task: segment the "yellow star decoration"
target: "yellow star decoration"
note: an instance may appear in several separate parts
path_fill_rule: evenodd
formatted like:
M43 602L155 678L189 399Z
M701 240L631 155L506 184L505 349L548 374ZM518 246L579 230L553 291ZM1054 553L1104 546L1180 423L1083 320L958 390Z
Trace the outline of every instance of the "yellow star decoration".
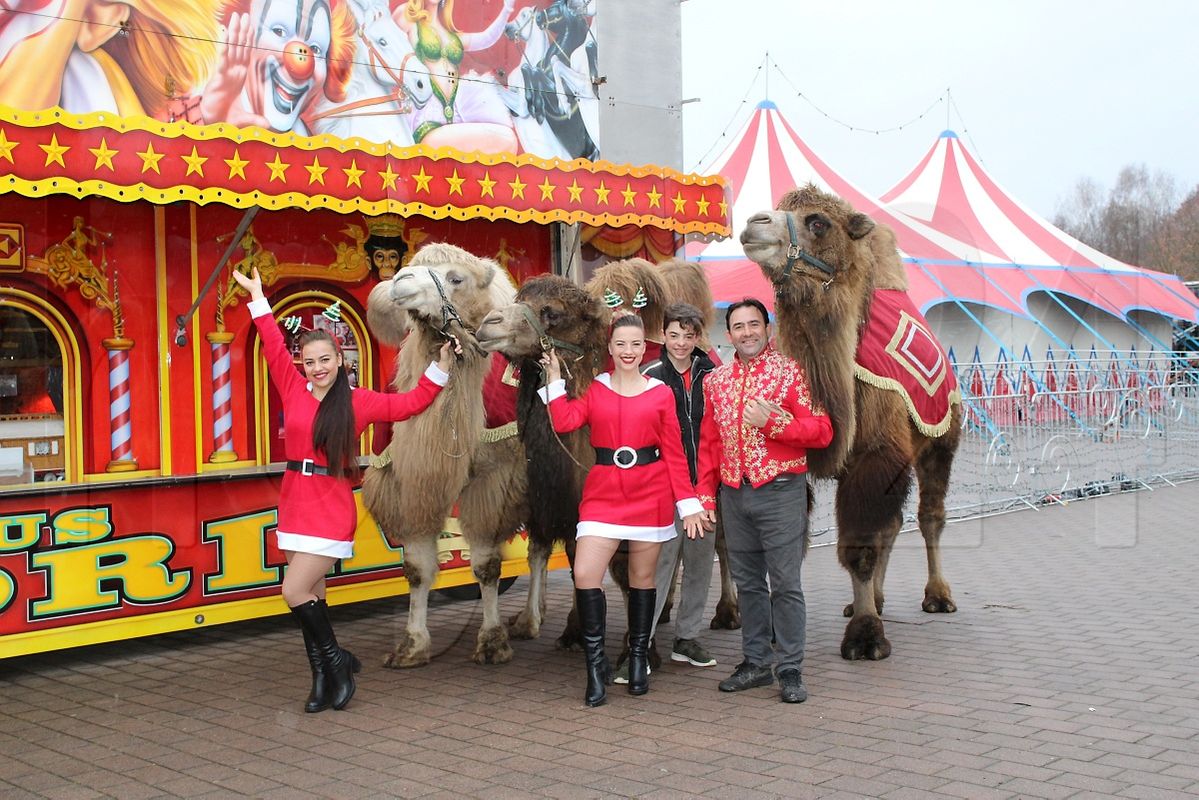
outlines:
M679 192L672 200L675 213L682 213L685 211L686 201L680 190Z
M626 183L626 188L620 192L620 193L624 199L624 206L633 206L636 198L636 193L633 189L632 191L630 183Z
M519 198L524 200L524 190L528 184L521 182L519 174L515 176L514 181L508 183L511 190L513 199Z
M94 169L97 170L103 165L112 171L116 172L112 160L113 156L117 155L118 151L112 150L107 147L106 138L102 138L101 143L99 148L87 148L93 154L96 159ZM4 132L0 132L1 138Z
M462 185L466 178L459 177L456 169L454 169L452 176L448 177L445 179L449 187L449 195L456 194L462 195Z
M423 166L422 166L419 172L412 176L416 184L416 191L421 192L419 191L430 192L430 181L433 176L425 173Z
M594 189L596 196L597 202L601 204L607 205L609 201L608 196L611 190L605 186L602 180L598 187Z
M289 163L282 162L279 154L277 151L272 162L266 162L266 166L270 169L271 173L267 183L277 180L286 184L286 179L285 172L290 167Z
M356 159L352 159L350 167L341 169L346 175L346 183L347 187L354 186L362 187L360 180L365 171L357 167L356 163Z
M65 168L63 156L70 148L69 146L62 146L58 144L56 134L52 134L52 139L49 145L38 144L38 145L46 154L46 158L44 166L48 166L52 163L56 163Z
M305 169L310 173L309 184L317 183L324 185L324 175L328 168L319 164L319 157L314 155L314 162L310 165L305 165Z
M241 158L238 150L236 147L232 159L223 159L225 163L229 166L229 179L238 176L244 180L246 177L244 170L249 162Z
M159 163L166 153L156 153L153 149L152 142L148 143L146 151L136 153L142 159L143 163L141 172L144 173L150 170L160 174Z
M710 201L701 195L700 199L696 201L699 215L707 215Z
M12 151L20 143L11 141L7 139L4 131L0 129L0 158L4 158L13 164Z
M489 177L489 172L486 171L482 179L476 179L480 187L481 196L490 197L494 197L493 188L497 182Z
M727 203L722 199L718 205L720 211L721 217L727 220L728 212L728 208Z
M538 188L541 192L541 200L553 201L553 192L557 187L550 183L547 176L541 185L538 185Z
M379 173L382 183L382 188L396 190L397 188L396 181L400 174L395 172L391 168L390 162L387 162L386 168L384 172Z
M661 204L660 202L663 195L657 191L656 187L653 187L647 194L651 208L660 208Z
M577 183L577 179L575 179L567 189L570 195L570 200L577 203L581 203L581 195L583 188Z
M202 157L198 155L197 148L193 145L190 156L186 155L181 157L188 165L185 175L190 175L196 173L204 178L203 165L208 159L207 157Z

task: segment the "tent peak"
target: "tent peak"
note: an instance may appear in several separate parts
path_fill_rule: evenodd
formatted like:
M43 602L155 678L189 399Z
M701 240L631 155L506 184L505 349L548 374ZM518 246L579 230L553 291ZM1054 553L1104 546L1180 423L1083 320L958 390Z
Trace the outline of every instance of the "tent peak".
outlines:
M945 129L939 136L939 138L946 139L955 139L959 138L955 131L949 129Z
M756 108L762 110L777 110L777 105L772 101L766 100L762 100L757 104Z

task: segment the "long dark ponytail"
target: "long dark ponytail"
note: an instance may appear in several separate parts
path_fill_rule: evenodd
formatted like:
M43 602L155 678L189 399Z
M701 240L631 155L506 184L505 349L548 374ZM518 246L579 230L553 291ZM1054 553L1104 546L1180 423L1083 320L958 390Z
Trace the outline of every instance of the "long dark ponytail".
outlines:
M330 474L335 477L353 476L357 470L357 440L349 379L343 362L337 369L337 377L319 405L313 428L313 445L316 450L325 454ZM331 335L325 330L317 329L306 333L301 337L300 344L301 349L314 342L328 342L339 355L341 350Z

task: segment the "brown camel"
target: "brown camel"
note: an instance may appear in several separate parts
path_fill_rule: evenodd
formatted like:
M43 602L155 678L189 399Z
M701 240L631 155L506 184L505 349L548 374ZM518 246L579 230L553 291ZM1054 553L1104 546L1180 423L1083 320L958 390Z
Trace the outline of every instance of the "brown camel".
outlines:
M961 401L946 358L913 305L898 320L889 343L874 347L875 327L893 304L905 302L907 283L892 231L853 209L842 200L811 185L784 195L777 210L751 216L740 238L745 251L775 286L779 348L805 366L814 397L831 415L835 437L827 449L808 452L808 468L813 477L837 478L838 559L851 575L854 602L844 611L850 618L840 647L843 659L884 659L892 652L880 617L886 568L911 485L913 467L919 487L918 523L926 544L928 575L922 609L931 613L956 611L949 586L941 572L940 539L945 521L945 496L961 429ZM911 357L904 369L923 376L927 398L900 389L897 380L878 375L878 356L884 361ZM924 406L923 400L936 396L941 403Z
M384 662L389 667L418 667L430 661L430 638L427 626L427 596L438 571L437 540L456 500L461 530L470 548L470 561L482 595L483 619L472 658L478 663L505 663L513 657L506 629L498 613L499 543L514 534L528 517L523 448L514 430L485 430L482 385L490 369L490 356L479 348L471 332L494 308L511 304L516 290L499 264L446 244L429 244L389 281L374 287L368 301L368 322L374 335L397 347L402 341L394 387L401 392L414 386L447 334L457 337L464 347L448 385L425 413L394 425L392 439L383 457L368 469L363 484L364 502L391 544L404 546L404 568L411 592L406 634Z

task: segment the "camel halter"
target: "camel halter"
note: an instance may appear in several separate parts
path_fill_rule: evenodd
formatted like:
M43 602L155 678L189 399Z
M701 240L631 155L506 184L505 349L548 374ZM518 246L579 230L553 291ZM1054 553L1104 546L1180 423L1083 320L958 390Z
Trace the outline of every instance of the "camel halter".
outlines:
M548 334L528 305L524 303L518 304L526 320L538 337L539 345L543 353L548 353L551 349L564 350L574 353L581 359L585 353L580 347L553 337Z
M801 261L823 272L829 276L829 282L825 284L826 289L835 275L835 268L815 256L808 253L800 247L798 239L796 226L793 219L793 215L789 212L784 212L790 241L787 253L787 259L780 282L788 280L796 264Z

